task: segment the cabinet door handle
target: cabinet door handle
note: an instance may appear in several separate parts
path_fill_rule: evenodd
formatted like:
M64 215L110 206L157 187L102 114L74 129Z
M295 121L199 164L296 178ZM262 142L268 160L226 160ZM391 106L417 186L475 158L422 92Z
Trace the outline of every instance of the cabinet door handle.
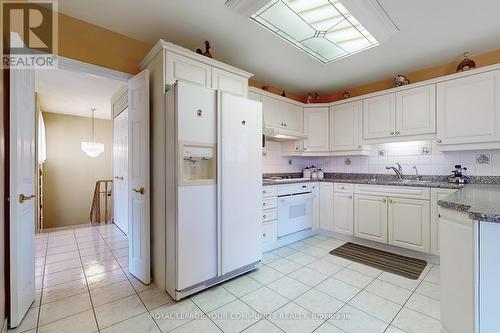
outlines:
M388 202L387 201L385 198L381 201L384 203Z
M263 218L266 218L267 216L268 215L263 215Z
M394 132L390 132L390 135L394 135L396 133Z
M399 135L400 133L401 132L397 131L396 130L395 135Z
M438 218L441 218L441 214L438 214Z
M262 234L264 238L266 237L266 233L264 233Z
M391 203L392 205L393 201L392 199L391 199L389 199L389 203Z
M439 139L438 138L437 143L442 143L442 141L443 140Z
M352 196L348 196L349 200L350 199L354 198Z

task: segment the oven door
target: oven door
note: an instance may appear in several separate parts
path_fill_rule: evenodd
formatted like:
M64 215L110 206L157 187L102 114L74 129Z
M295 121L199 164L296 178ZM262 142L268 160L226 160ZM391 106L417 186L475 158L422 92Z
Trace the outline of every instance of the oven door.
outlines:
M313 219L313 193L306 193L304 194L292 195L288 196L278 197L278 225L277 236L282 237L312 227Z

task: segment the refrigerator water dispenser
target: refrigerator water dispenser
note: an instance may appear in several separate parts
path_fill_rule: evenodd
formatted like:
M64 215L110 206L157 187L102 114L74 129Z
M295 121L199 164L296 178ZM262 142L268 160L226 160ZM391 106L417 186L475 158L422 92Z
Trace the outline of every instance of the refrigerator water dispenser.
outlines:
M199 143L181 143L181 149L180 149L182 156L182 165L180 169L181 173L182 173L180 179L182 185L195 185L216 183L216 158L215 145Z

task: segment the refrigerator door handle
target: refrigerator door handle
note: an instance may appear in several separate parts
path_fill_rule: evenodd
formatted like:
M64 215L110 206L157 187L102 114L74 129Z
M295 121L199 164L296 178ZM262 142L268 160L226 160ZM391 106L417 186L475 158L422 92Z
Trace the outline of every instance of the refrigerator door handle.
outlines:
M221 193L222 181L222 167L221 158L222 150L221 139L222 135L221 131L222 127L221 120L221 92L217 89L216 98L216 143L217 151L216 158L217 156L216 167L217 172L216 185L216 200L217 222L216 224L217 228L216 234L217 236L217 276L222 276L222 208L222 197Z

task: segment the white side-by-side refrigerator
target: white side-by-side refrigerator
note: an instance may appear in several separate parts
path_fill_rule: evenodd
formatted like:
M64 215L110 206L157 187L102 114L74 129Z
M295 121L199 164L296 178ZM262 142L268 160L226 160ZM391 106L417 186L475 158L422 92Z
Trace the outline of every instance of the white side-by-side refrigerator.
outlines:
M256 268L259 264L262 256L261 239L262 152L261 147L262 125L262 108L261 103L238 96L184 82L177 82L165 95L166 110L165 197L165 262L159 262L153 258L153 270L165 268L165 289L175 300L179 299Z

